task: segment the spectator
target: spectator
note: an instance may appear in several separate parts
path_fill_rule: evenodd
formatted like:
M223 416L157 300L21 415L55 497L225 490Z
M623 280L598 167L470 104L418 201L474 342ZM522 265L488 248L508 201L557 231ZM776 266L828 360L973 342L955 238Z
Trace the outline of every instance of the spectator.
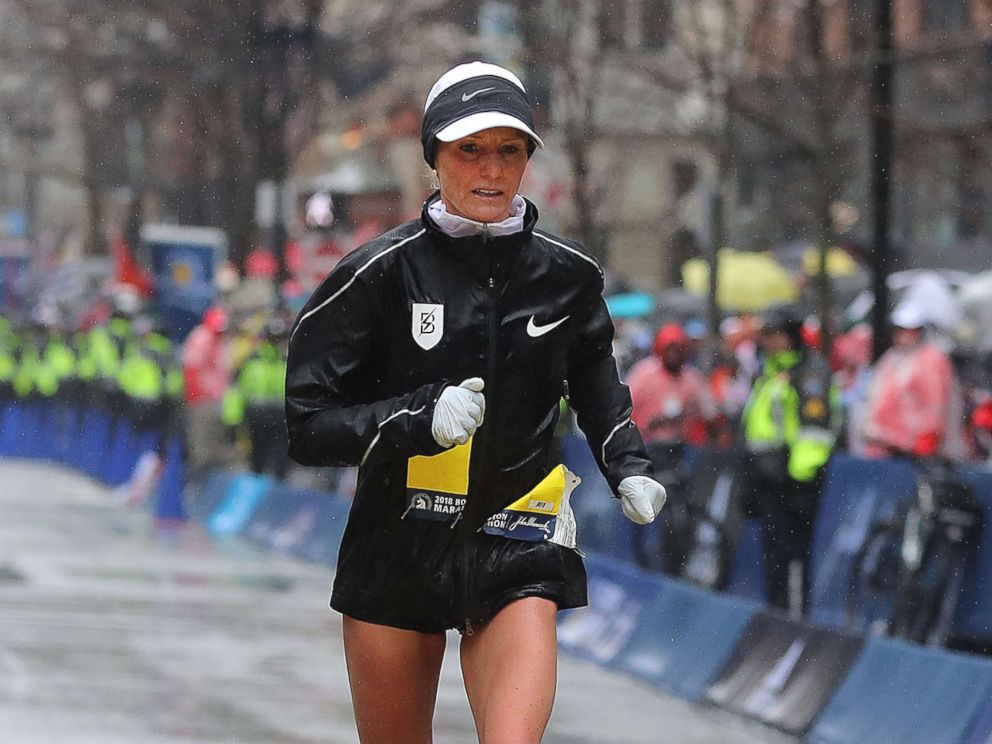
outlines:
M672 323L664 325L655 337L652 355L640 361L632 368L628 379L633 405L632 419L641 431L647 446L660 445L668 448L679 447L684 443L699 445L707 443L709 428L717 413L704 378L695 368L687 364L690 347L688 337L679 324Z
M267 324L254 349L240 367L225 394L223 402L223 416L226 426L246 425L250 444L249 464L253 472L270 475L278 479L285 478L289 469L288 442L284 420L284 413L287 335L285 324L278 318L273 318Z
M221 401L229 383L230 364L227 340L228 316L223 308L215 306L205 311L201 324L192 331L184 344L182 357L188 427L187 431L188 459L190 471L193 477L202 476L208 468L228 461L225 431L221 416Z
M769 313L761 330L760 343L763 355L762 374L756 379L742 417L744 441L747 449L746 468L750 507L762 523L764 564L770 604L789 610L793 617L801 616L805 610L809 592L809 561L814 519L822 492L824 468L834 445L836 393L832 388L830 368L822 356L804 346L802 339L802 319L790 308L780 308Z
M861 454L865 451L862 439L863 419L870 376L872 337L871 329L865 325L858 325L837 337L834 343L831 356L831 366L835 371L834 380L839 392L843 417L840 446L853 453Z
M940 347L926 339L927 309L918 303L903 303L890 315L893 326L893 344L876 363L868 388L862 436L865 443L864 454L870 457L883 457L900 453L909 453L923 457L935 455L961 460L964 455L963 429L964 417L962 394L950 358Z

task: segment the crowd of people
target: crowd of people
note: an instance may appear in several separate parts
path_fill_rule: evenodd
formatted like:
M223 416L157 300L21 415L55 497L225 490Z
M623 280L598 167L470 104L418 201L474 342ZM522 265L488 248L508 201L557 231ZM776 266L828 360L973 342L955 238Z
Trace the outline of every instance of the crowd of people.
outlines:
M132 292L120 291L101 298L72 325L55 310L40 309L21 324L0 316L0 413L9 402L50 404L53 441L69 442L84 437L82 408L98 410L107 415L106 442L88 442L112 451L115 422L123 421L147 449L138 465L104 479L123 488L136 478L147 482L161 468L165 446L172 437L184 443L187 477L195 481L216 468L241 466L279 479L286 476L289 466L283 409L286 358L287 322L278 312L258 311L239 318L236 331L230 322L229 311L218 305L204 312L201 323L178 345L171 341L168 327Z
M808 599L808 569L814 519L823 489L825 467L832 453L840 450L864 458L903 457L915 461L988 461L992 405L989 390L968 373L968 366L928 320L928 307L905 300L890 313L892 345L873 362L871 329L858 324L837 335L829 349L824 349L819 323L792 307L775 307L760 315L728 318L722 322L719 349L704 374L699 358L704 349L700 338L679 323L665 323L647 346L643 324L620 324L617 342L625 362L621 371L631 389L633 415L659 472L678 472L686 446L724 449L739 463L745 515L757 518L762 527L765 573L770 602L801 615Z

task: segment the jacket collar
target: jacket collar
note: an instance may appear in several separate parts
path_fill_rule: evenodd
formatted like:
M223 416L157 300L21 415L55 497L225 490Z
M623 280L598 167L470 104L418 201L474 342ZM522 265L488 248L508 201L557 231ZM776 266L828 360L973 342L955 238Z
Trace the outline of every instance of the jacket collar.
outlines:
M433 242L444 254L467 265L470 271L481 283L491 278L501 281L505 280L522 247L530 240L539 216L536 206L525 198L526 207L523 219L523 228L518 232L497 236L482 234L454 238L446 234L435 224L428 211L431 204L440 198L440 192L435 192L425 201L421 215L421 220Z

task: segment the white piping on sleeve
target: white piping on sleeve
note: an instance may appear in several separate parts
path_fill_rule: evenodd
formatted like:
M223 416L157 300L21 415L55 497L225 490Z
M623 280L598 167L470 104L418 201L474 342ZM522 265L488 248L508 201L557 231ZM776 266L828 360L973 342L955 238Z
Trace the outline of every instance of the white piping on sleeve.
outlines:
M615 427L604 441L602 447L602 461L605 467L606 463L606 456L605 451L608 444L616 433L622 428L631 422L631 418L628 416L627 418Z
M402 414L416 415L425 410L425 405L420 408L415 410L403 409L395 412L382 421L377 428L377 433L370 443L361 460L360 465L364 465L367 458L375 445L379 441L381 434L381 430L384 425L393 419Z
M563 243L553 239L535 230L532 233L545 241L563 248L595 266L598 272L603 276L603 272L602 268L596 260L569 246Z
M407 243L421 236L426 232L426 228L422 228L420 231L404 239L373 257L360 267L346 283L326 300L316 307L311 310L301 317L291 335L291 340L303 322L329 304L343 293L347 289L352 285L359 275L367 269L371 264Z

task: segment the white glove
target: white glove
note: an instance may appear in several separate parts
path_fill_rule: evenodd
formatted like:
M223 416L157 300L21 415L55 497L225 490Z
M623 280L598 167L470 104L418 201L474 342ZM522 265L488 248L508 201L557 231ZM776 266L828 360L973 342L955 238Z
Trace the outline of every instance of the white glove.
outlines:
M473 377L464 381L457 386L446 387L442 392L435 406L432 423L432 433L435 439L442 447L449 448L456 444L465 444L483 422L485 407L485 399L482 393L484 382L481 378Z
M667 499L666 489L654 479L646 476L637 475L624 478L619 484L618 491L624 515L634 523L642 525L652 523L663 507Z

